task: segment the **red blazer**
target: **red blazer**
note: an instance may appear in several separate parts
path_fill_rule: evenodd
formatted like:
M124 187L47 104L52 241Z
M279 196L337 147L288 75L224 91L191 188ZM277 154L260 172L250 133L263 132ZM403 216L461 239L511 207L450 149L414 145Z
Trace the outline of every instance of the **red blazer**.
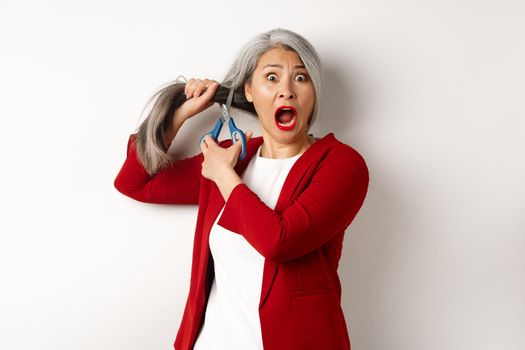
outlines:
M337 271L345 231L361 207L367 191L369 178L366 163L357 150L337 140L331 132L310 146L297 160L285 181L275 208L271 209L244 184L237 184L226 203L215 183L201 176L202 153L174 162L166 169L152 176L148 175L138 160L132 134L128 143L127 157L114 183L120 192L139 201L151 203L199 204L194 241L190 289L181 323L174 345L176 350L192 349L203 322L207 300L214 276L213 259L210 253L208 242L211 227L224 205L224 211L217 224L241 235L265 258L259 312L264 350L350 350L349 336L341 306L341 286ZM246 157L235 165L235 170L240 176L263 141L262 136L249 139ZM225 147L231 145L230 139L219 143Z

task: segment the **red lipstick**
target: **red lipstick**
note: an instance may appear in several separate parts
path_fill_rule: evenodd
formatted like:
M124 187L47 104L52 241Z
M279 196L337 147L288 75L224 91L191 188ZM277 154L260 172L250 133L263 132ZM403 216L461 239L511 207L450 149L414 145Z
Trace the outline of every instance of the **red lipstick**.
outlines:
M297 112L294 106L281 106L276 109L274 114L275 122L277 127L281 130L286 131L291 130L295 127L297 119Z

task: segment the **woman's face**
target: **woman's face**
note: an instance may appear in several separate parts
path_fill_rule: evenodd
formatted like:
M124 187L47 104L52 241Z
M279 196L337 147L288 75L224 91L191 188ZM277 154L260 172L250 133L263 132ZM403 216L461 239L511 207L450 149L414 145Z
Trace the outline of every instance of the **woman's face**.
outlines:
M250 84L246 83L244 87L248 101L253 102L262 129L263 135L283 144L287 144L306 137L307 123L313 111L316 96L314 86L302 61L296 52L279 47L269 50L260 56Z

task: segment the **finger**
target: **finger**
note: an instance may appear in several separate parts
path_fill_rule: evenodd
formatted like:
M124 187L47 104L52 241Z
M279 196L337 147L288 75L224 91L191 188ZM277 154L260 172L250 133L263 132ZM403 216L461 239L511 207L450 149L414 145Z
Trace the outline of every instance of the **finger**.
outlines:
M216 146L217 146L217 141L212 137L210 136L212 135L208 135L208 139L206 143L209 146L207 147L212 147L212 148Z
M236 139L231 141L233 141L233 143L229 148L235 147L237 148L242 147L242 141L239 136L238 134L235 134L234 138Z
M199 87L201 83L202 82L198 79L197 78L192 86L192 90L188 93L190 93L190 98L192 98L197 97L196 92Z
M191 78L186 85L185 91L188 95L189 93L189 92L193 90L193 85L195 84L196 80L197 79Z
M219 86L219 82L215 82L210 84L203 95L206 99L211 100L212 100L212 98L215 94Z
M208 147L204 139L200 144L200 148L203 154L207 154L206 153L208 149Z
M208 79L204 79L203 81L202 79L202 84L200 88L200 94L204 91L205 91L209 88L210 82L210 80Z
M206 90L200 97L201 98L205 101L208 101L206 105L206 108L208 108L212 106L215 102L213 99L217 90L219 86L219 83L214 83L210 85Z
M248 141L253 135L252 131L246 131L245 133L244 131L245 141ZM235 133L235 140L236 142L234 143L239 143L236 141L241 141L240 138L239 134Z
M217 144L215 140L208 134L207 136L206 134L205 141L207 146L210 147L215 147Z
M200 79L191 79L190 82L188 90L187 98L191 98L196 97L195 94L195 89L199 87L202 82Z
M190 98L193 91L193 87L195 83L195 78L194 80L193 78L189 80L185 87L185 94L187 99L189 99Z
M213 91L209 91L209 90L212 86L215 88L212 81L208 79L204 79L195 89L194 96L197 97L203 95L201 96L206 96L207 99ZM203 94L203 92L208 92L208 94Z
M200 94L201 96L201 93L207 88L203 85L201 84L197 86L196 87L193 93L193 97L199 97Z
M242 151L242 141L238 140L238 141L234 143L234 144L229 147L229 149L233 149L232 151L237 159Z
M185 84L184 90L184 94L187 95L189 85L191 81L191 79L189 80L187 80Z
M199 80L197 84L196 82L195 88L193 93L193 97L199 97L199 96L206 88L206 87L203 82L204 81Z

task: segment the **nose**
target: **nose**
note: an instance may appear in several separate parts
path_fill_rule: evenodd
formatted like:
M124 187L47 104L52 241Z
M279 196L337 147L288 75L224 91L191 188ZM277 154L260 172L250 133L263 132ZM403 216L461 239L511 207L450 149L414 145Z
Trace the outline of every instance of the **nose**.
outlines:
M280 88L279 92L279 96L280 98L291 99L296 98L296 95L294 91L292 83L287 79L283 79Z

